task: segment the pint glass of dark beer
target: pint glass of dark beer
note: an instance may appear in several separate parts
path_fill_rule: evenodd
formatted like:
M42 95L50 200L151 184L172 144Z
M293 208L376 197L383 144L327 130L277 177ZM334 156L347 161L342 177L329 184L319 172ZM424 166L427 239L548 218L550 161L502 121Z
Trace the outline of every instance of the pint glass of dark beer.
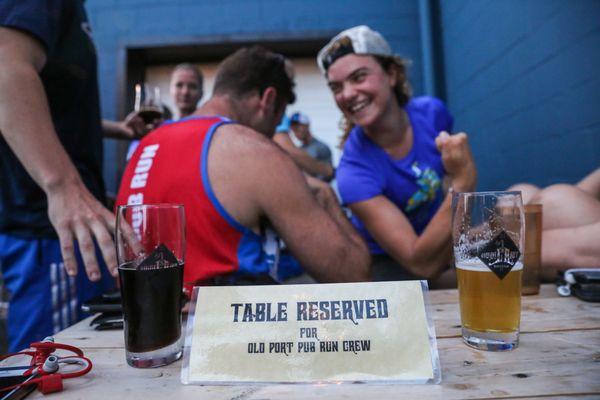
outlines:
M458 282L463 341L468 345L479 349L494 351L511 350L518 347L521 303L521 283L523 266L524 220L523 206L520 192L478 192L456 194L453 199L453 246Z
M182 205L167 204L122 206L118 208L116 233L117 251L119 266L119 278L123 305L126 358L129 365L141 368L165 365L180 358L182 354L181 325L181 316L183 273L185 246L185 231L184 210Z

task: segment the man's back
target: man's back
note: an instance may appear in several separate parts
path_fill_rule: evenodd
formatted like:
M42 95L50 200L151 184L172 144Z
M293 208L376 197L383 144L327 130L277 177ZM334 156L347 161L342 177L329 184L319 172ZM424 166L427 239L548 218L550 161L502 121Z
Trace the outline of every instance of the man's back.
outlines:
M187 250L184 282L189 286L201 281L209 281L237 272L239 277L268 275L275 267L275 249L269 253L263 244L266 238L243 226L232 217L215 196L208 172L208 155L215 130L231 121L218 117L191 117L178 122L165 124L142 140L125 171L117 200L117 205L147 203L181 203L185 205Z
M369 279L369 256L365 244L344 215L331 189L323 183L313 183L312 189L292 160L271 138L287 104L294 102L293 80L287 69L285 57L260 47L240 48L220 64L211 98L188 119L160 128L143 140L126 169L117 204L135 204L157 202L183 203L186 208L187 226L187 252L184 278L188 285L200 280L227 273L235 279L238 274L259 275L267 271L273 276L270 265L277 265L279 241L266 233L265 229L273 228L307 272L322 281L353 281ZM223 116L239 122L235 124L226 118L213 116Z
M265 233L265 226L272 226L283 238L294 254L308 271L321 280L334 281L365 279L367 271L354 269L352 265L341 265L359 245L349 246L355 238L349 239L347 232L338 225L317 202L305 183L303 177L287 154L262 135L248 128L219 117L191 117L176 123L166 124L143 139L126 168L117 200L117 205L147 203L183 203L186 209L187 224L186 228L187 246L184 279L187 285L233 274L251 276L272 274L278 259L278 239Z

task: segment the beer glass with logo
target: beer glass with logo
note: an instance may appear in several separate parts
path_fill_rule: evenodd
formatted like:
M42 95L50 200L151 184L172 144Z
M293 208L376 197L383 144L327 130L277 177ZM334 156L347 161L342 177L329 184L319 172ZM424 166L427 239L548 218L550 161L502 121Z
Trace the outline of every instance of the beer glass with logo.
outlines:
M182 205L169 204L139 205L122 206L118 207L116 235L119 278L123 306L126 359L129 365L141 368L162 366L179 359L182 354L181 327L181 315L185 236L184 210Z
M476 192L456 194L453 199L453 225L452 230L454 254L458 283L463 339L466 344L477 349L496 351L512 350L518 346L521 302L521 284L523 264L524 216L522 201L520 192Z

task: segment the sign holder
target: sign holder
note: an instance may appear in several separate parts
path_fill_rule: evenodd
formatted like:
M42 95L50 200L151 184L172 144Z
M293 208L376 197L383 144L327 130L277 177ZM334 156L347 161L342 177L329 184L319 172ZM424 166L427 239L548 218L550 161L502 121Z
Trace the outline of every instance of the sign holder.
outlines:
M195 287L192 293L191 305L186 327L181 380L183 384L212 385L259 385L279 383L310 384L339 383L382 384L440 384L442 377L434 324L431 316L427 281L414 281L337 284L253 286L217 287Z

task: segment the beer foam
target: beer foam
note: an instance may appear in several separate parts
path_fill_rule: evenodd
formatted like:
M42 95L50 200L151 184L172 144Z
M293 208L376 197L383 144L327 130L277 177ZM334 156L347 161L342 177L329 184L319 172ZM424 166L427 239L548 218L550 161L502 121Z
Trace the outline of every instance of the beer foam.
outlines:
M472 259L468 260L463 260L456 264L456 269L481 272L492 272L483 262L477 259ZM518 261L513 267L510 271L515 271L522 270L523 266L522 262Z

